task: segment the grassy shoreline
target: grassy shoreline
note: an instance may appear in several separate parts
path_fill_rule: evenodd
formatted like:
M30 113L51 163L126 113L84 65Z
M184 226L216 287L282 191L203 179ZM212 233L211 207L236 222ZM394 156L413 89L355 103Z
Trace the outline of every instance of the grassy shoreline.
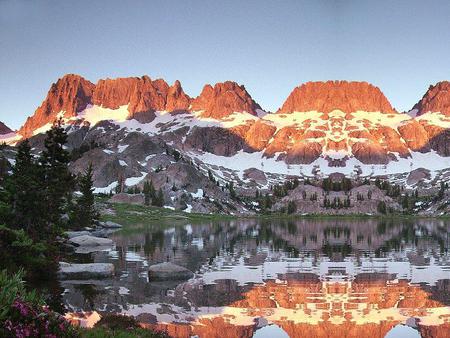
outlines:
M102 211L101 220L116 222L125 226L130 226L140 224L159 222L163 225L166 223L172 225L189 223L198 223L208 221L221 221L241 219L259 219L263 220L274 219L333 219L337 218L342 219L378 219L395 220L428 219L445 220L450 219L449 215L437 216L431 216L411 214L411 215L400 214L378 215L355 214L339 215L317 214L309 214L305 215L297 214L281 214L277 213L269 214L241 215L210 214L194 213L188 213L180 211L136 204L107 202L106 200L100 202L102 205Z

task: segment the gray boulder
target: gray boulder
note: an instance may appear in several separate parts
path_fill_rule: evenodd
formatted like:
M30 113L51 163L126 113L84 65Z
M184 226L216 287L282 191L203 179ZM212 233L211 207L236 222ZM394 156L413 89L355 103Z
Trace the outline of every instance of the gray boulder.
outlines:
M90 232L88 231L67 231L65 233L69 239L71 239L80 236L90 235Z
M102 238L89 235L84 235L80 236L74 237L68 240L70 241L68 242L76 246L90 247L105 246L111 246L113 245L113 241L111 239L107 238Z
M177 280L183 280L191 278L195 275L193 272L185 268L169 262L157 264L149 267L149 280L152 281Z
M60 279L75 279L73 280L82 279L94 279L107 278L113 276L114 272L114 268L113 264L109 263L100 263L78 264L72 264L64 262L60 262L59 270L58 275Z
M122 228L122 225L111 221L107 221L105 222L101 222L100 224L103 228L112 229L117 229Z

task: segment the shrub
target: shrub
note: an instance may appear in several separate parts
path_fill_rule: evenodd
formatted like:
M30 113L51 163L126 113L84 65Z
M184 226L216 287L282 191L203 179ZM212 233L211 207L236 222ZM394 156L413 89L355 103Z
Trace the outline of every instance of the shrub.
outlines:
M78 335L75 329L60 315L50 310L36 293L26 291L23 279L23 272L21 271L10 277L5 270L0 272L0 336L27 337L75 337Z
M19 230L11 229L3 225L0 225L0 246L2 249L2 253L0 256L0 267L6 268L10 271L15 272L21 267L25 268L28 274L32 274L42 268L42 266L49 266L50 261L47 255L50 248L42 243L36 243L29 237L27 235L23 229Z

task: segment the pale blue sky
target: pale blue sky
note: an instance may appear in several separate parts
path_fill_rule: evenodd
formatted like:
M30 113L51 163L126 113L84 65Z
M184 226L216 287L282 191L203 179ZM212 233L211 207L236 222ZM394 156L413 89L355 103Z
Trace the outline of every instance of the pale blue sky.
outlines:
M450 79L450 1L378 0L243 1L172 1L168 0L154 1L40 1L36 0L20 1L0 0L0 120L17 129L43 100L52 82L67 73L77 73L96 83L99 78L148 75L152 78L162 77L170 83L179 78L187 94L195 97L199 94L204 84L232 80L244 84L254 99L266 109L274 111L280 106L294 87L306 81L335 79L364 80L379 86L394 106L400 110L408 110L422 97L429 85L444 79Z

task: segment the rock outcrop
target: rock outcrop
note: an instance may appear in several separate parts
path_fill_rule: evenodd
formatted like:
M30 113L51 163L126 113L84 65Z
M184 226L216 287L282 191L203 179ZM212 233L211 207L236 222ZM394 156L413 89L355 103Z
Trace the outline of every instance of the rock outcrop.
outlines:
M75 117L89 105L95 105L106 108L114 109L127 105L129 113L129 118L136 118L145 122L151 122L154 111L163 111L188 110L191 98L184 92L178 80L171 87L163 79L152 80L147 76L98 80L96 85L78 75L67 74L52 85L45 100L32 116L28 118L23 127L18 132L24 137L31 137L35 130L49 123L53 123L59 116L68 119Z
M95 85L89 81L78 75L72 74L67 74L51 86L46 98L41 105L35 112L34 115L28 118L23 126L18 132L25 137L31 136L35 130L49 123L53 123L58 118L58 114L63 113L64 117L69 118L73 117L83 110L91 103L91 99L94 91Z
M440 112L446 115L446 116L450 116L450 81L443 81L436 84L437 85L430 86L425 94L422 98L412 109L417 109L417 115L421 115L428 112Z
M317 111L327 113L336 110L340 110L344 112L349 113L356 111L362 111L373 112L377 111L389 113L393 113L394 109L378 87L376 87L366 82L329 81L325 82L308 82L294 89L278 112L283 113L300 112Z
M105 278L112 277L114 273L114 268L113 264L109 263L98 263L76 264L71 264L63 262L60 263L58 274L59 278L64 280L71 279L75 280L94 279Z
M202 117L209 117L217 119L225 118L235 112L244 112L244 111L253 115L257 115L256 110L261 108L251 97L245 88L245 87L234 82L228 81L227 82L215 84L213 88L211 85L206 85L199 96L192 101L191 110L196 111L202 111Z
M154 281L179 280L189 279L195 275L189 270L185 268L169 262L157 264L149 267L149 280Z

